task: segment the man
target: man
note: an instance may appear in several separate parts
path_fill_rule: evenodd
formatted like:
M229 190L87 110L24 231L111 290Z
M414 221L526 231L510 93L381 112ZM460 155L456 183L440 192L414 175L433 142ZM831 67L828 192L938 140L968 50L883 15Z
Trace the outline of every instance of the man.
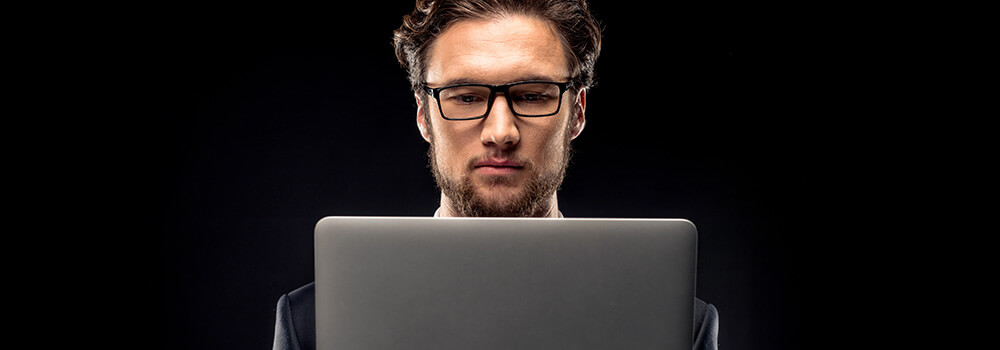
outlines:
M584 0L418 0L414 10L395 33L396 54L401 64L408 72L417 105L416 122L419 132L428 143L431 168L441 193L441 203L434 216L491 216L560 217L556 192L563 179L570 155L570 142L579 136L585 125L586 91L592 83L594 65L600 50L600 30ZM315 347L314 290L312 283L280 298L277 308L274 349L310 349ZM714 306L696 299L695 328L695 349L716 349L718 316Z

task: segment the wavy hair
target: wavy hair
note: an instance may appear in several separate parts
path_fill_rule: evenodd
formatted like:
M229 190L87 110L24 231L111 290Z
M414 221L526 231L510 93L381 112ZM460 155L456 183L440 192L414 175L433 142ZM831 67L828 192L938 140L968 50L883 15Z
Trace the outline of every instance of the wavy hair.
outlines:
M591 14L586 0L417 0L414 10L409 14L404 16L402 25L394 32L394 45L397 58L402 67L408 72L411 88L416 92L422 94L420 87L426 75L428 51L434 40L452 24L462 19L487 19L516 14L538 17L548 22L556 29L570 65L570 72L574 72L574 89L587 89L594 84L594 67L601 48L601 30L598 22Z

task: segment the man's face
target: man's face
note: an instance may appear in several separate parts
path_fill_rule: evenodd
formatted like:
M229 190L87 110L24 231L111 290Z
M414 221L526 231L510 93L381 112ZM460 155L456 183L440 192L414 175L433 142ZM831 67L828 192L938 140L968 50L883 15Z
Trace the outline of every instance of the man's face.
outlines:
M485 118L462 121L445 120L440 115L437 103L431 96L426 96L427 101L418 101L417 123L425 139L431 143L430 160L439 186L458 216L542 216L552 214L548 212L555 198L555 191L561 183L569 157L569 141L576 137L583 128L585 99L584 92L572 97L570 89L562 99L559 114L546 117L521 117L513 115L506 99L499 92L489 113ZM532 80L564 82L571 78L564 50L554 30L544 21L534 18L514 15L490 20L464 20L455 23L441 34L432 45L429 52L426 81L429 87L441 87L461 83L502 84ZM429 114L430 125L425 124L424 113Z

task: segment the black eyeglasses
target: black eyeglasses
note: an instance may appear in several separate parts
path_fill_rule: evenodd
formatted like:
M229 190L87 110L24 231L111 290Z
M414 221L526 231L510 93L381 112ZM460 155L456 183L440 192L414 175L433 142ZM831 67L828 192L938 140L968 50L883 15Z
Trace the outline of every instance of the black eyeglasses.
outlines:
M439 110L443 118L449 120L469 120L482 118L490 113L497 92L503 93L511 110L515 115L523 117L543 117L555 115L559 112L563 95L572 85L572 81L563 83L544 81L526 81L500 85L472 84L461 84L435 88L431 88L424 84L423 89L438 101Z

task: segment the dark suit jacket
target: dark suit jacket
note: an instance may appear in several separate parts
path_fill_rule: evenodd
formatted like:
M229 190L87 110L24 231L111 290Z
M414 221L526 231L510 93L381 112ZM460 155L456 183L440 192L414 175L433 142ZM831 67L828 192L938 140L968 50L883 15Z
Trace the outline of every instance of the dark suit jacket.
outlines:
M310 283L296 290L281 296L277 304L275 332L273 350L315 350L315 312L314 283ZM695 313L694 343L693 350L716 350L718 333L718 312L714 306L696 298Z

